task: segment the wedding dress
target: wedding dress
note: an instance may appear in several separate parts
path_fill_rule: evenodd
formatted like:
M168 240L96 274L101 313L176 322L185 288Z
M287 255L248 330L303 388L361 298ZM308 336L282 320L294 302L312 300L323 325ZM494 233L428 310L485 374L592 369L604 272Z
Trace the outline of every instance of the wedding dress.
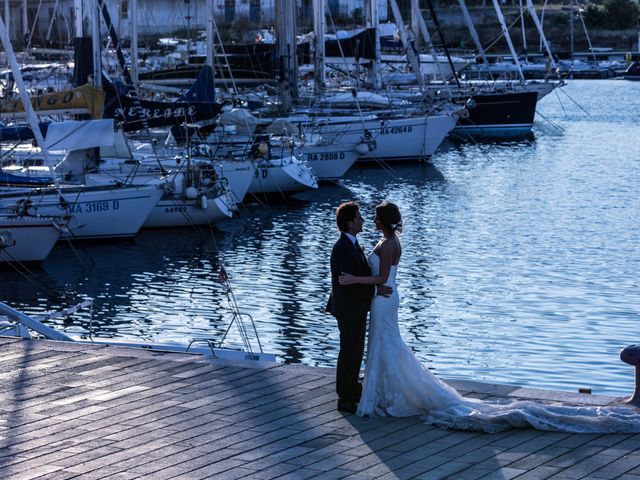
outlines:
M386 285L393 287L393 293L390 297L375 296L371 305L367 356L362 396L356 413L361 416L372 415L398 417L420 415L430 424L452 429L494 432L514 427L519 428L532 427L537 429L581 433L625 433L640 432L640 412L632 407L613 407L547 405L533 401L513 401L506 403L466 398L432 374L413 354L401 338L398 322L399 295L396 282L397 266L392 266ZM380 270L380 260L377 254L371 253L369 260L373 275L378 275Z

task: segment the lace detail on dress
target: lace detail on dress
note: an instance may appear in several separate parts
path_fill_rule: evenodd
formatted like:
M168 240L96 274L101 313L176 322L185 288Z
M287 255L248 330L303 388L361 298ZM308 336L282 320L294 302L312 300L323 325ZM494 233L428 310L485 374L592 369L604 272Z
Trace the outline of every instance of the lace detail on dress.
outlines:
M464 398L454 389L434 376L413 354L401 338L398 322L399 295L396 283L397 267L392 266L387 284L393 287L393 293L390 297L375 296L372 302L369 327L368 347L362 396L356 414L399 417L417 415L422 415L427 423L447 428L476 431L495 432L510 428L534 427L538 429L582 433L627 433L640 432L640 414L632 407L575 407L559 405L546 405L530 401L503 403ZM373 252L368 258L374 276L380 273L380 258Z

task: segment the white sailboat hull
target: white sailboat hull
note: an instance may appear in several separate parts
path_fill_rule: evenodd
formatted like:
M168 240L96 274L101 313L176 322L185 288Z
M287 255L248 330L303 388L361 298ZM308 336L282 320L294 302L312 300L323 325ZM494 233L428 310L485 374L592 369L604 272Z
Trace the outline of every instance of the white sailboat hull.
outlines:
M446 136L453 128L458 119L457 115L439 115L417 116L412 117L374 120L369 119L362 122L353 122L349 124L331 123L320 127L319 133L325 138L335 142L356 144L363 142L368 144L371 150L358 158L357 162L394 161L421 161L428 160L435 152Z
M226 179L227 187L233 199L236 203L241 203L248 192L254 178L256 170L254 163L249 160L232 159L228 160L217 161L214 165L216 172L220 178Z
M15 262L25 263L30 262L34 263L43 261L49 254L60 236L64 223L50 217L37 218L37 217L0 217L0 264Z
M333 180L341 178L358 159L360 155L356 150L355 144L337 144L327 143L325 144L305 144L298 149L302 157L307 163L318 180Z
M267 161L257 166L254 177L249 188L249 193L254 194L283 194L302 191L309 189L314 189L318 187L317 179L309 167L305 164L297 161L293 161L286 163L279 160L275 160L271 162Z
M155 228L186 227L196 225L211 225L228 218L232 218L235 205L225 194L212 198L208 197L204 203L201 197L193 200L183 199L162 198L153 209L143 225L146 228Z
M73 216L63 237L76 240L107 238L132 237L137 233L164 192L155 186L134 186L132 187L75 187L62 189L62 201L58 192L52 189L4 193L0 193L0 207L4 213L11 210L18 211L22 208L27 208L29 213L54 216L68 213Z

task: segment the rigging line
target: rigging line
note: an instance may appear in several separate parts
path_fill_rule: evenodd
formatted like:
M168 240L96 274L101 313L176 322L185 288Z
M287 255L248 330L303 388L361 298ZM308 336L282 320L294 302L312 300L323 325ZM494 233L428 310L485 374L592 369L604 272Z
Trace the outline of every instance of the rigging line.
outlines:
M565 116L567 116L567 112L561 99L560 98L559 93L556 91L554 92L558 101L559 102Z
M584 108L563 89L560 89L563 94L567 96L572 103L573 103L581 110L587 115L590 116L590 113ZM559 89L555 89L553 90L557 90Z
M354 101L359 114L363 129L365 128L364 120L360 104L357 98L357 93L359 85L354 85L349 77L349 83L351 84ZM336 33L337 44L340 51L341 58L344 60L346 59L343 48L342 49L342 44ZM328 14L332 27L335 33L338 32L330 9L328 9ZM357 70L357 66L355 69Z
M92 257L83 250L85 254L91 262L91 264L88 270L87 265L86 265L79 254L78 250L75 246L72 241L72 237L77 240L75 233L69 229L68 231L68 235L63 238L67 243L69 247L80 264L85 271L90 270L95 267L95 262Z
M33 285L38 285L46 290L43 293L51 300L59 302L65 300L56 293L47 283L39 279L27 266L27 265L15 258L11 253L4 250L4 248L0 247L0 252L4 251L4 255L8 257L11 261L3 265L7 265Z
M560 130L564 131L565 129L560 125L554 122L548 117L538 111L535 113L540 116L547 122L552 126Z
M493 41L489 42L488 46L485 49L486 52L490 49L499 41L504 37L504 33L500 32L495 38ZM516 17L514 21L508 25L507 26L507 30L509 31L516 24L520 17Z
M579 2L576 1L578 14L579 17L584 30L587 41L595 63L596 62L598 61L597 57L593 48L593 46L588 32L587 29L581 9L579 5Z
M34 18L33 23L31 26L28 38L25 47L25 55L27 51L31 46L32 40L34 32L35 31L43 0L40 0L38 4Z
M254 353L252 348L247 329L242 318L244 315L249 317L254 330L254 334L256 338L260 352L263 352L262 347L252 316L247 314L243 314L240 310L231 287L230 279L227 275L223 282L226 289L227 299L232 312L231 320L218 345L218 348L222 347L223 343L226 338L229 331L235 321L242 341L247 351L253 356ZM209 231L214 247L219 259L220 270L224 269L225 263L215 237L213 226L209 223Z
M215 15L212 15L212 19L213 29L218 40L219 47L225 60L225 64L228 71L229 77L232 87L234 96L238 96L239 92L230 66L228 57L225 51L221 36L215 20ZM222 74L221 76L226 89L226 80ZM214 64L212 68L215 73L215 53L214 55ZM215 44L213 47L215 52Z
M427 0L428 5L434 25L442 43L442 47L444 51L448 61L450 67L452 72L456 72L456 70L450 55L439 21L434 8L432 0ZM453 77L459 89L461 86L457 75L454 74ZM434 59L436 61L438 60Z

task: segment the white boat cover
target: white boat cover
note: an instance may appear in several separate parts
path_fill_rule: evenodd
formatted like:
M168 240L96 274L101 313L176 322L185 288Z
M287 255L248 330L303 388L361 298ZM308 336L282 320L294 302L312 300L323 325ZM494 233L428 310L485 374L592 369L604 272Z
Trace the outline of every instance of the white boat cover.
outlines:
M382 107L390 107L391 105L389 98L372 92L357 92L355 99L351 92L346 92L325 96L320 99L320 105L345 106L353 106L357 103L363 105Z
M260 121L246 109L233 109L229 111L222 113L219 118L218 123L224 126L235 126L237 133L248 134L253 134L259 122Z
M45 145L50 152L66 152L104 146L113 146L115 142L114 123L113 119L102 119L98 120L71 121L54 122L49 125L45 139Z
M111 145L100 146L100 157L113 157L123 159L132 159L133 155L129 147L128 143L122 130L117 130L114 135L114 143Z

